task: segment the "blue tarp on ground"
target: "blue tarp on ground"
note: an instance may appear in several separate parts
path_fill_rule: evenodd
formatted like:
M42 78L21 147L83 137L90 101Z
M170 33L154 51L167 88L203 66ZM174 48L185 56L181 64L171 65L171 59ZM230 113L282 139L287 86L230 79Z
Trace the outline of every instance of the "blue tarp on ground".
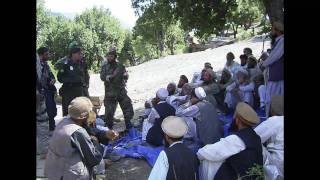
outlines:
M123 157L139 158L143 158L147 160L148 164L152 167L153 167L159 154L164 148L163 146L159 147L146 146L144 142L143 144L141 133L134 128L132 128L131 130L130 128L128 135L125 136L119 139L113 143L105 147L105 153L114 153L119 155ZM229 135L229 134L228 130L231 124L233 118L233 114L228 114L230 115L219 115L220 120L224 121L226 123L224 126L224 134L225 136ZM261 122L265 120L265 115L264 111L258 110L256 112L260 118Z

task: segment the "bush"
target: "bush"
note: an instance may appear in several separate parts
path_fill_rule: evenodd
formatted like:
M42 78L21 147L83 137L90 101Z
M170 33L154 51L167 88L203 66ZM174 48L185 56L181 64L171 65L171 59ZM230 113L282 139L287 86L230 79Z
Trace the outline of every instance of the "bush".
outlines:
M252 33L252 29L245 30L243 29L239 29L238 31L237 38L235 39L239 40L243 40L248 39L254 36L255 34Z

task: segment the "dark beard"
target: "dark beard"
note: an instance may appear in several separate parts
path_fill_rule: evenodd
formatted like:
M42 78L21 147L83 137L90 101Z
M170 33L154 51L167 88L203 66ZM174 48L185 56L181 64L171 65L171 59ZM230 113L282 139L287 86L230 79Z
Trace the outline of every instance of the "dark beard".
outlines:
M277 36L275 35L270 35L271 39L271 47L273 48L275 44Z

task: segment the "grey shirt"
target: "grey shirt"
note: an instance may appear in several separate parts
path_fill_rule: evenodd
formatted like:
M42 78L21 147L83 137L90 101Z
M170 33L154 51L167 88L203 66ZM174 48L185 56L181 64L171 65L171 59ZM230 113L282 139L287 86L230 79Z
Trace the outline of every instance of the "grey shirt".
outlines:
M97 142L91 139L84 128L81 128L74 132L71 136L72 147L76 148L79 152L81 155L83 162L88 169L91 176L92 176L92 168L95 166L99 164L103 157L103 147Z

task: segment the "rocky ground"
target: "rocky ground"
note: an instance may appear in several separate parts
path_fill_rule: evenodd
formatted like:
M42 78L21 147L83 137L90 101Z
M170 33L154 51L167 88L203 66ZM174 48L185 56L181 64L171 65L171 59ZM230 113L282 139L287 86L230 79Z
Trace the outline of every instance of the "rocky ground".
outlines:
M162 87L166 87L169 82L173 82L178 83L180 75L185 74L191 82L193 73L201 71L205 62L211 62L214 71L219 71L224 67L226 60L226 54L229 52L233 52L236 58L235 61L240 62L239 57L242 54L245 47L250 47L253 51L253 55L258 58L260 57L263 45L262 38L256 37L249 40L213 49L208 49L205 51L187 54L173 55L149 61L140 65L128 68L129 74L129 79L127 85L128 94L132 101L135 112L134 121L136 121L138 116L142 114L145 100L155 96L157 90ZM145 160L140 160L128 158L125 158L113 164L106 172L108 180L118 179L122 180L140 180L147 179L151 169ZM100 78L99 74L92 74L90 80L90 86L89 90L90 96L104 96L104 85ZM43 161L37 160L37 177L43 176ZM58 114L56 118L57 123L61 119L62 115L61 105L58 105ZM116 118L123 119L122 113L120 107L118 106L115 116ZM270 41L265 41L264 50L270 47ZM122 129L124 123L122 122L116 125L116 129ZM104 113L104 106L102 106L99 112L100 115ZM55 87L60 88L61 84L57 83Z

